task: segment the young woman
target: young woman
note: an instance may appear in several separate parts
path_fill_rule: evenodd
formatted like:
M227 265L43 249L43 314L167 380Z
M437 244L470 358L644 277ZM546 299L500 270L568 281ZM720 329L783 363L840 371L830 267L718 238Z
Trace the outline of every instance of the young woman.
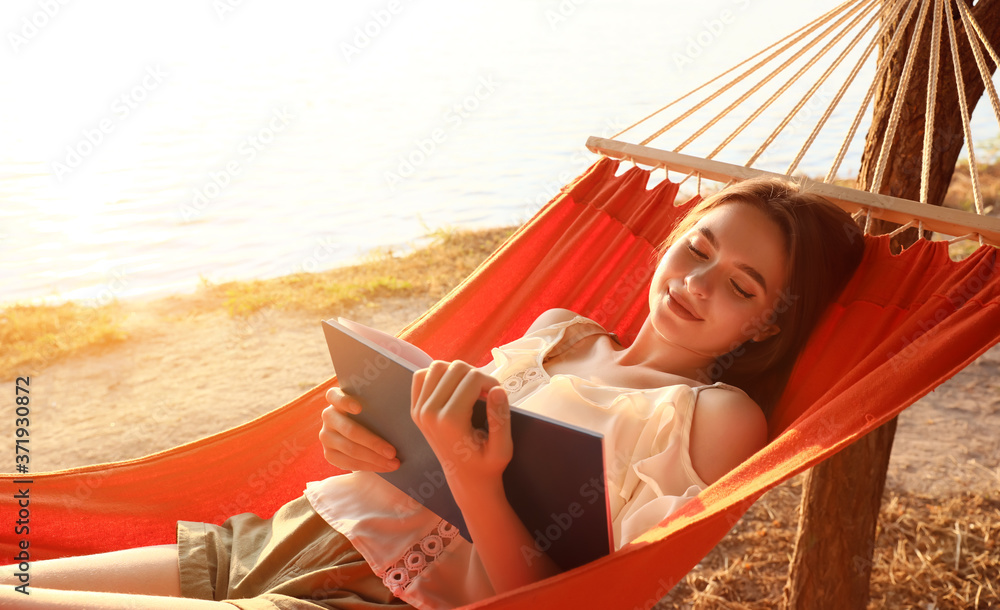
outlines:
M799 192L792 183L749 179L703 201L671 232L648 291L650 312L634 341L625 346L594 322L562 309L543 313L522 338L494 350L493 363L478 370L462 362L430 362L413 382L411 415L446 469L446 477L476 544L457 536L457 530L372 473L398 468L393 447L349 418L361 406L336 388L329 391L320 438L330 464L355 472L310 484L304 495L281 508L270 520L239 514L222 526L183 522L178 525L178 544L34 563L31 598L3 589L0 602L29 607L28 603L88 607L209 608L223 600L242 608L356 608L409 603L421 607L452 607L548 577L558 571L508 505L501 475L512 454L508 413L511 404L604 433L615 549L628 543L764 446L767 439L766 418L782 390L798 354L827 305L836 297L861 259L865 240L849 216L822 198ZM469 423L472 404L485 392L487 397L488 435L478 434ZM0 578L13 585L9 569Z

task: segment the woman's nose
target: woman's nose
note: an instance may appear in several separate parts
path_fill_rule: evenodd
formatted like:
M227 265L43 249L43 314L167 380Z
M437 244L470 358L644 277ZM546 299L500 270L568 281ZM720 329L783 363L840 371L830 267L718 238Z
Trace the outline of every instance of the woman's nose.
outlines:
M710 294L711 288L711 269L707 267L699 267L686 275L685 280L685 287L689 294L699 297L704 298Z

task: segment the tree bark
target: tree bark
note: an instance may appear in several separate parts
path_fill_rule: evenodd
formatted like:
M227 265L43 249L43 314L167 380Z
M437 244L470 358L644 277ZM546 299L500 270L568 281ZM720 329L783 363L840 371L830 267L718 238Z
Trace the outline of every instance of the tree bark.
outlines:
M784 605L791 609L862 609L867 607L877 521L896 425L895 418L811 470L804 482L797 539L784 594ZM903 97L899 124L886 162L880 193L919 201L931 26L933 22L930 15L922 34L913 74ZM934 205L942 203L964 141L949 43L946 32L942 37L942 52L937 84L937 101L927 203ZM889 73L878 83L872 125L867 137L857 187L867 190L873 179L908 47L917 18L914 14L899 50L892 56ZM958 30L961 70L970 115L985 89L957 12L953 12ZM971 11L995 49L1000 38L1000 0L980 0ZM894 252L903 249L919 238L915 227L896 235L892 245ZM871 234L880 234L892 231L897 225L873 219ZM991 72L996 68L986 57ZM881 42L885 50L889 37Z

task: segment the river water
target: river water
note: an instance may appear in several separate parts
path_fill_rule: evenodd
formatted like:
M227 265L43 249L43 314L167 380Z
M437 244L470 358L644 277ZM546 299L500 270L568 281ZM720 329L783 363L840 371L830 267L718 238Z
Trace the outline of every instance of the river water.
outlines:
M588 135L612 135L828 8L825 3L731 0L698 3L643 0L509 0L502 2L391 0L346 3L317 0L185 0L151 4L114 0L68 3L17 0L2 7L4 95L0 97L0 302L146 296L192 290L199 282L268 277L347 264L374 248L407 249L437 228L511 225L527 220L560 188L596 159L583 146ZM758 165L781 172L836 88L825 85ZM800 170L820 177L827 171L841 136L822 136ZM742 164L770 129L752 127L719 158ZM623 137L635 142L659 127L651 122ZM709 134L706 145L685 151L704 155L720 138ZM842 130L853 115L838 111L832 122ZM856 173L857 160L849 156L841 174Z

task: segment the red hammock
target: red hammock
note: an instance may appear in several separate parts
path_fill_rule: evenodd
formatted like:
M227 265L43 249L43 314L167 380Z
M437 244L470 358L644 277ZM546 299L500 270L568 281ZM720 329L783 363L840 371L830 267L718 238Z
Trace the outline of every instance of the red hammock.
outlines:
M709 552L763 492L826 458L888 420L995 344L1000 336L1000 283L996 249L985 246L960 263L949 260L946 243L921 240L898 256L890 255L886 237L867 237L863 265L810 339L771 422L771 443L635 543L610 556L542 582L474 605L478 607L650 607ZM22 540L28 540L31 560L173 542L177 519L220 522L232 514L250 511L265 516L303 491L305 483L337 473L323 458L317 438L326 389L336 381L332 379L282 407L244 425L192 443L140 459L28 476L4 475L0 497L1 557L11 562ZM646 191L648 172L635 167L617 176L618 162L607 158L598 161L506 242L469 279L402 333L435 357L485 363L491 348L520 336L538 314L552 307L565 307L597 320L626 340L635 334L647 311L646 291L655 263L653 251L690 205L673 206L678 187L666 181ZM29 533L12 535L21 508L15 495L27 489Z

